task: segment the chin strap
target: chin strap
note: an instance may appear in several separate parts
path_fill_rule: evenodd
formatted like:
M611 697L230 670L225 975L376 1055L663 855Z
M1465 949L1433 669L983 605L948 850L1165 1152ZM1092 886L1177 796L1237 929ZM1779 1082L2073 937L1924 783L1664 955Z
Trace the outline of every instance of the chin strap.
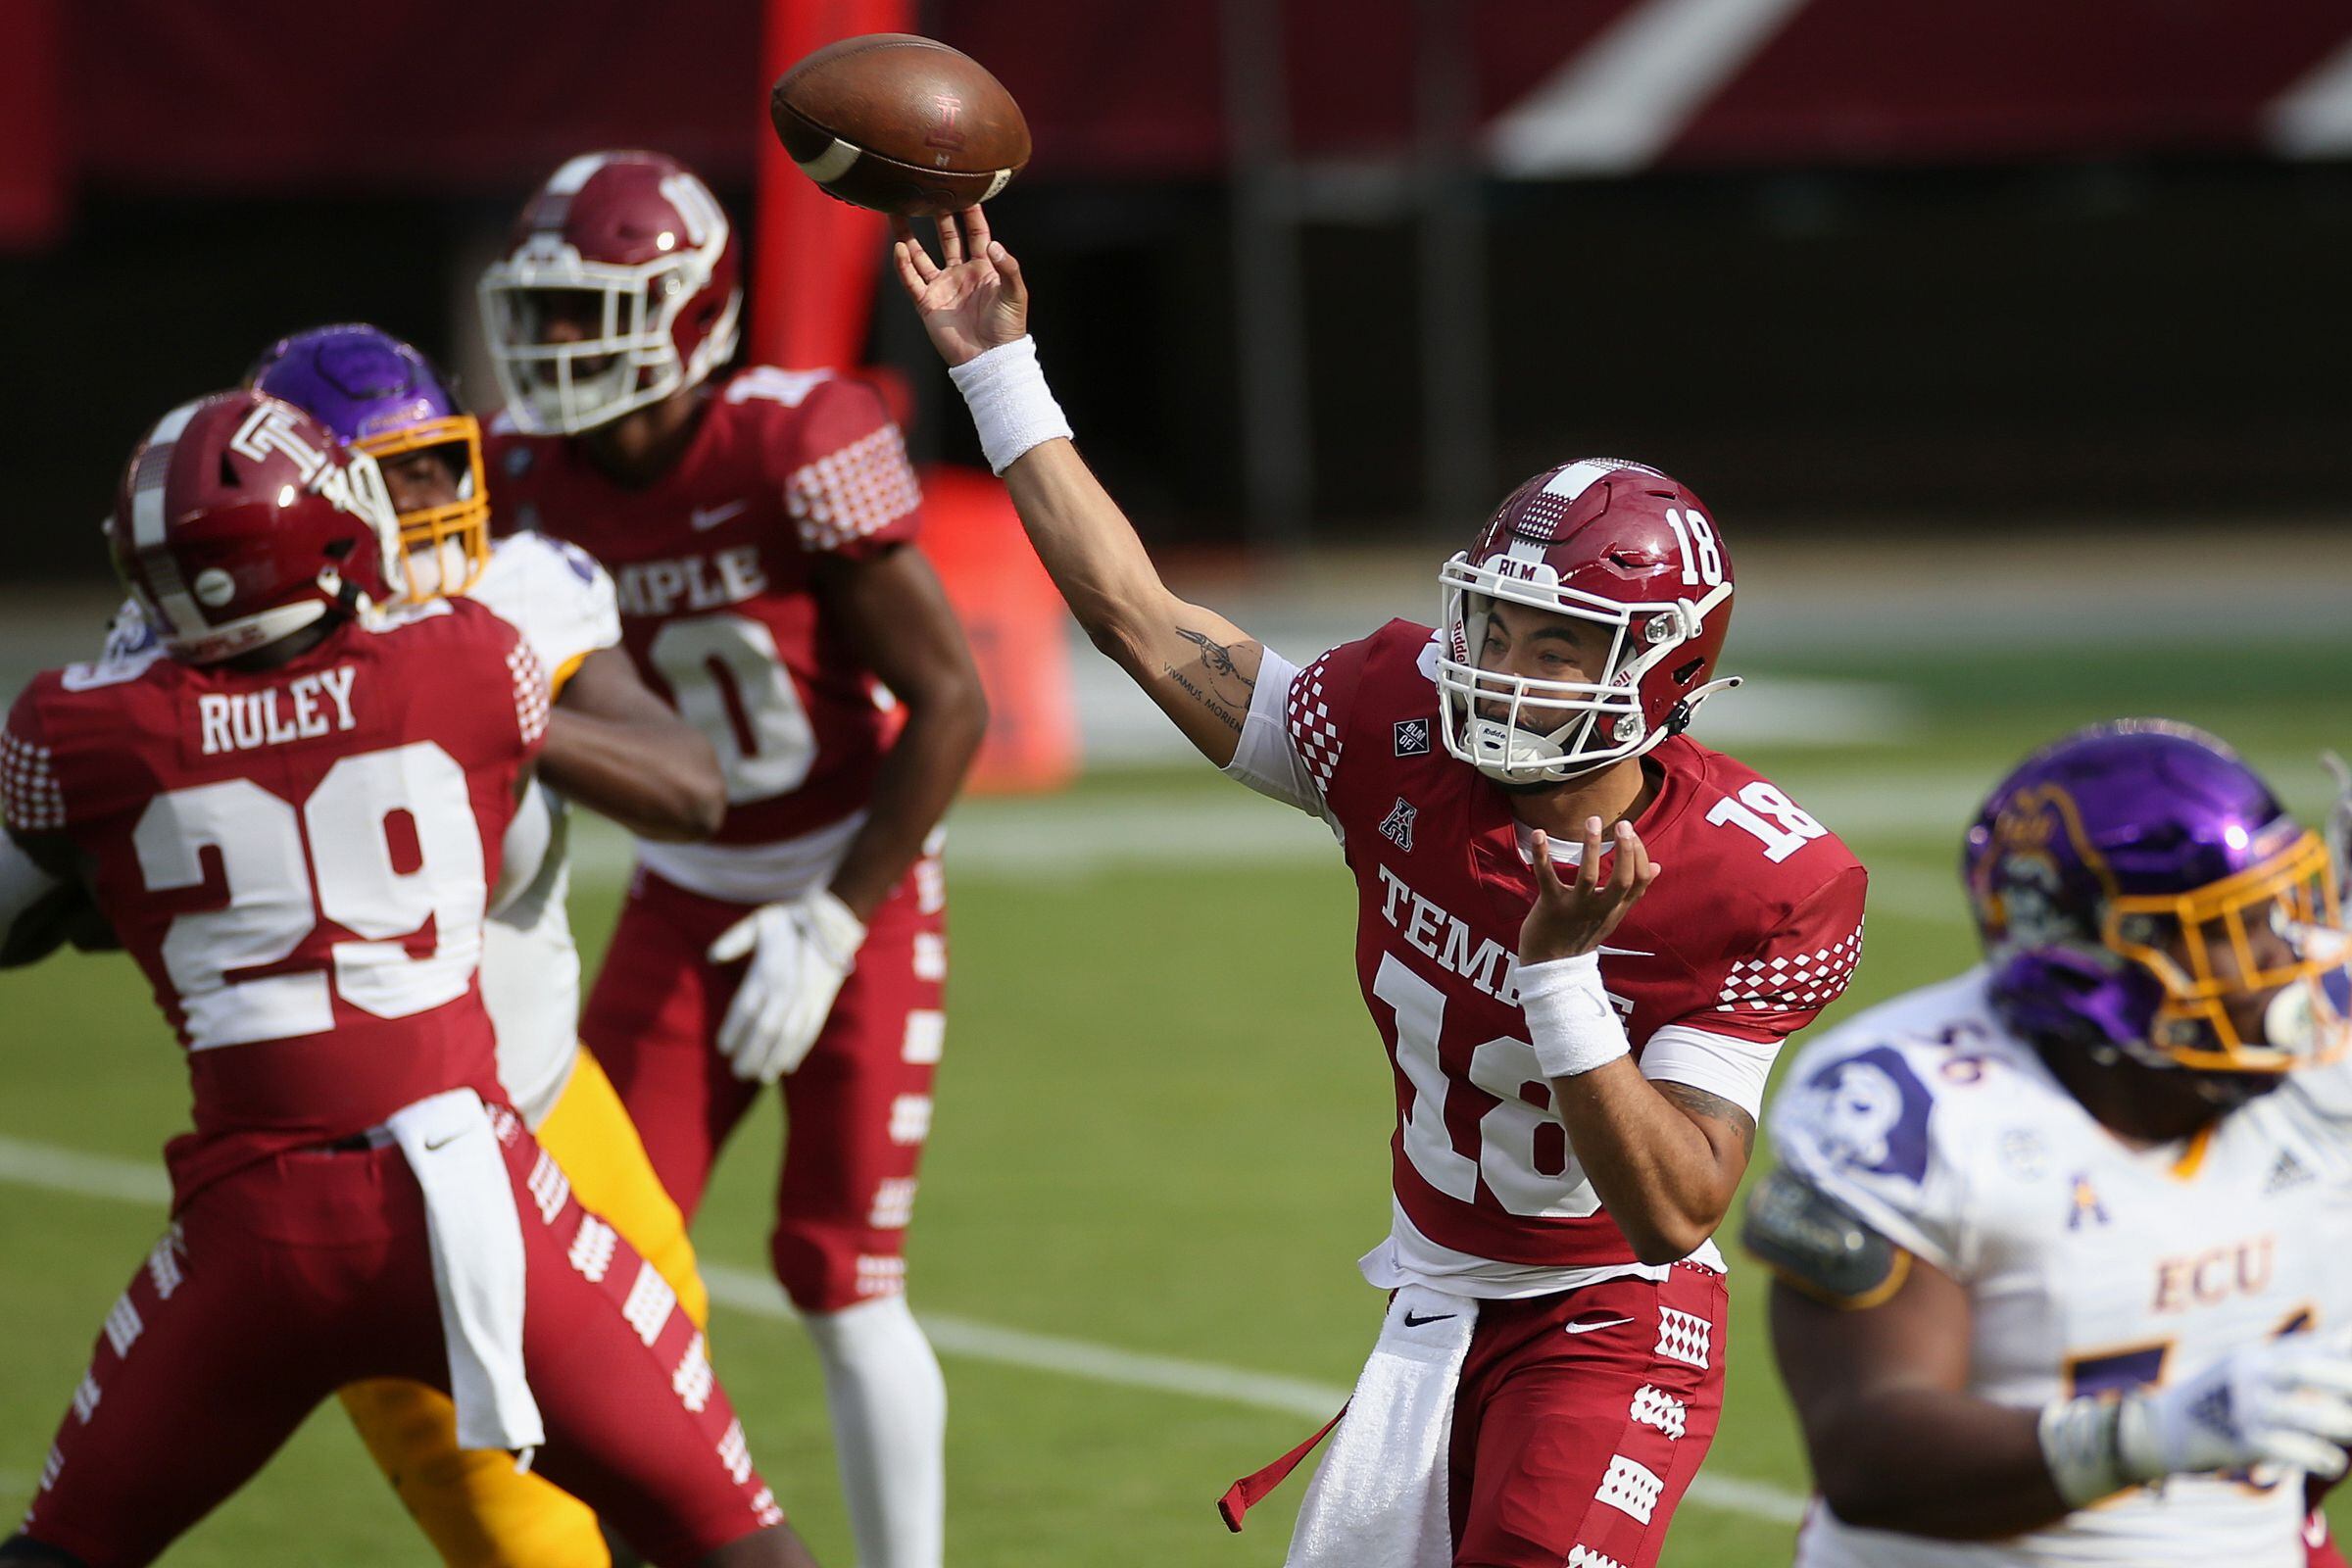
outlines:
M1682 733L1688 728L1699 705L1711 695L1736 689L1743 684L1743 677L1735 675L1716 679L1697 688L1679 701L1670 711L1663 726L1664 735L1669 738Z
M360 618L374 608L372 601L359 586L331 567L319 572L317 585L328 596L330 608L351 618Z

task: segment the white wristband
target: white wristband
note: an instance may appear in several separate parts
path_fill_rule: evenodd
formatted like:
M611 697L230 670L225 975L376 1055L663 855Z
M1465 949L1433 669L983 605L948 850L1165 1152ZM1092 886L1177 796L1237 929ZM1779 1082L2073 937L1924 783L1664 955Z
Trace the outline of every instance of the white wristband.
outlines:
M1048 440L1072 437L1072 429L1043 377L1033 337L1028 335L992 349L963 364L950 368L950 375L967 404L992 472L1000 475L1026 452Z
M2082 1396L2053 1399L2041 1409L2037 1419L2037 1439L2056 1492L2074 1508L2082 1508L2124 1489L2132 1480L2122 1458L2119 1426L2126 1409L2123 1402L2111 1397Z
M1516 984L1537 1058L1548 1078L1578 1076L1631 1054L1626 1032L1600 982L1597 954L1588 954L1518 967Z

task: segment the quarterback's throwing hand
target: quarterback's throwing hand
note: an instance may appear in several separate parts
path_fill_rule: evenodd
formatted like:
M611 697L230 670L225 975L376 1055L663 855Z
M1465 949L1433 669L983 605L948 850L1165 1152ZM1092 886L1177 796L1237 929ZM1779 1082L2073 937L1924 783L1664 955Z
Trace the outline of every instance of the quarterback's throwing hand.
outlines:
M959 366L990 350L1025 336L1028 297L1016 259L992 237L982 208L975 207L936 220L942 257L935 262L905 217L893 217L893 260L901 283L919 314L930 339L950 367Z
M1660 868L1649 858L1630 820L1616 823L1613 838L1614 862L1604 882L1598 872L1604 851L1601 820L1596 816L1586 819L1580 859L1572 882L1562 882L1552 859L1548 835L1537 831L1532 858L1539 892L1521 930L1520 959L1528 964L1588 954L1596 951L1655 879Z
M797 1068L812 1047L866 936L866 926L832 893L821 889L800 900L761 906L729 927L707 950L710 962L725 964L749 957L745 975L717 1034L717 1046L738 1078L767 1084Z

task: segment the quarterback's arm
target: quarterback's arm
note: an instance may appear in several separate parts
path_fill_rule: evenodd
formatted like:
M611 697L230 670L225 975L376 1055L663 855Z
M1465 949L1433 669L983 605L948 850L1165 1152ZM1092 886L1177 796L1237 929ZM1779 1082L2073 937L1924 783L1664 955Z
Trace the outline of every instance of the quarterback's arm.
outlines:
M854 559L831 555L817 558L817 581L828 608L840 617L862 662L900 702L907 720L880 765L864 821L848 847L830 891L863 922L906 872L957 792L985 733L988 717L985 694L959 623L928 560L911 545L899 544L871 557Z
M1645 1264L1675 1262L1706 1244L1728 1211L1753 1149L1754 1119L1731 1102L1692 1086L1648 1080L1628 1057L1552 1084L1553 1094L1571 1145L1600 1200Z
M723 780L712 744L647 688L624 653L610 647L587 654L558 695L538 767L541 777L567 797L648 839L674 841L706 840L720 825L726 807Z
M1775 1356L1798 1414L1818 1487L1829 1509L1847 1524L1949 1541L1994 1540L2050 1525L2072 1510L2054 1484L2039 1437L2037 1410L1992 1403L1966 1393L1973 1316L1964 1287L1926 1261L1910 1257L1894 1291L1875 1305L1856 1307L1819 1299L1780 1278L1771 1290L1770 1316Z
M1752 1150L1755 1121L1745 1109L1702 1088L1645 1078L1630 1054L1630 1044L1597 973L1599 948L1659 873L1630 821L1619 821L1605 846L1599 817L1591 817L1584 824L1580 860L1567 880L1555 869L1549 837L1538 832L1532 855L1538 894L1522 926L1516 984L1538 1060L1550 1082L1556 1110L1594 1192L1644 1264L1678 1261L1706 1243L1728 1210Z
M1572 1055L1595 1068L1570 1081L1555 1081L1554 1097L1595 1188L1638 1249L1654 1240L1660 1252L1703 1238L1722 1220L1753 1151L1757 1115L1773 1059L1786 1037L1808 1024L1840 994L1858 949L1866 876L1858 865L1828 879L1788 912L1745 959L1762 973L1801 976L1794 983L1742 986L1743 1010L1702 1009L1651 1033L1637 1068L1622 1056L1629 1048L1593 967L1568 977L1554 964L1521 972L1520 987L1556 994L1546 1009L1530 1005L1531 1030L1540 1015L1551 1017L1550 1032L1575 1046ZM1523 961L1573 952L1574 905L1540 855L1545 890L1523 932ZM1651 868L1638 835L1622 823L1611 881ZM1599 851L1595 821L1588 824L1579 885L1594 881L1585 872ZM1782 954L1805 955L1791 969ZM1843 964L1820 957L1844 954Z
M980 208L940 220L942 263L935 263L902 219L893 254L902 283L971 406L992 465L1004 478L1036 553L1076 618L1097 647L1124 668L1201 752L1221 768L1232 762L1259 673L1262 646L1219 614L1179 599L1160 579L1133 527L1079 455L1042 379L1026 337L1027 293L1015 259L992 238Z

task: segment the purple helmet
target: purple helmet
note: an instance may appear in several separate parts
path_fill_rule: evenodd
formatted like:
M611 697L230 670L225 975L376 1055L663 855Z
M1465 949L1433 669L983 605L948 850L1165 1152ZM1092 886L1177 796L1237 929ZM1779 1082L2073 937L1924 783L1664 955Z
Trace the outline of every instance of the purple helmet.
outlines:
M417 349L371 325L344 324L316 328L279 340L259 359L248 376L249 385L300 407L379 465L418 450L439 450L459 481L454 502L402 512L399 517L410 598L421 600L442 592L462 593L475 581L490 559L489 515L478 421L463 409L443 378Z
M1991 969L1991 1000L2009 1025L2033 1040L2113 1046L2149 1064L2224 1072L2281 1072L2342 1050L2352 991L2331 858L2321 839L2289 817L2262 779L2221 741L2189 726L2159 720L2127 720L2092 726L2046 747L2020 765L1989 795L1964 844L1963 871Z

